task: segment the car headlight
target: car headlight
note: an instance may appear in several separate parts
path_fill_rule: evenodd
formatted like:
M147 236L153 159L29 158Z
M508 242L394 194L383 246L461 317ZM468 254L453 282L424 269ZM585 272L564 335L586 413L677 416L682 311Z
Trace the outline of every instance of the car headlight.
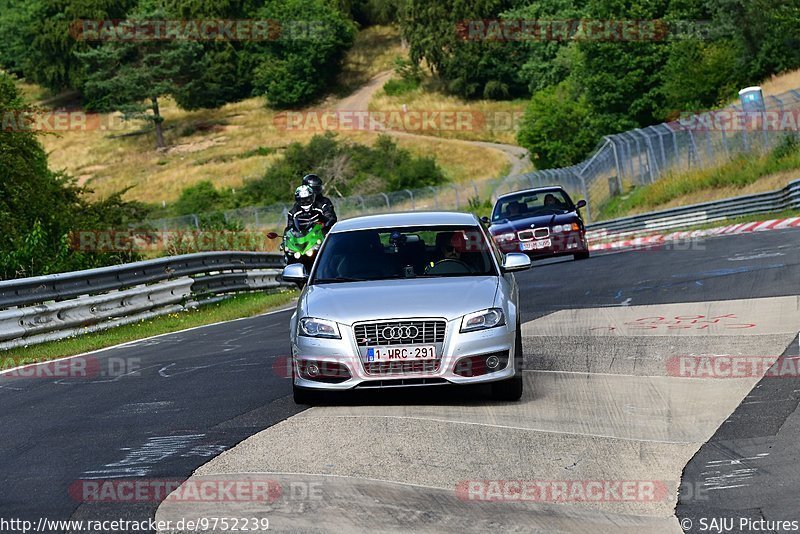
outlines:
M498 241L511 241L515 239L515 233L511 233L499 234L494 237Z
M570 223L572 224L556 225L552 228L552 233L557 233L573 231L578 231L580 226L576 223Z
M311 317L307 317L299 320L299 334L303 336L326 338L341 339L341 337L337 323L333 321Z
M466 315L462 319L461 331L462 333L486 329L504 325L505 319L502 309L498 308L491 308Z

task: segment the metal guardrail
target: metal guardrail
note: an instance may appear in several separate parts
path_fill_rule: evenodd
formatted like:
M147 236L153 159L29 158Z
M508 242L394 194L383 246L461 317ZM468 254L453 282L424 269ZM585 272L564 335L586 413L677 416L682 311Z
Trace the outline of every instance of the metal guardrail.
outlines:
M640 233L685 227L725 220L746 215L781 211L800 208L800 179L791 182L782 189L774 191L702 203L599 222L587 226L589 238L600 238L606 235L625 235L629 233Z
M167 313L183 310L190 300L234 292L259 290L289 286L280 280L280 269L284 264L282 255L273 253L241 252L209 252L155 259L108 267L0 282L0 350L20 346L61 339L82 333L104 329Z

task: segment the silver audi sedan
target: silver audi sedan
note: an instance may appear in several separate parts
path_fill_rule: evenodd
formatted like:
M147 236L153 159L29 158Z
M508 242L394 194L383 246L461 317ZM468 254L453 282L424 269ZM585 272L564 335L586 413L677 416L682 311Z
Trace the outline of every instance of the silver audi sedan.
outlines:
M290 322L294 400L301 405L319 403L321 391L430 385L491 383L492 396L498 400L515 401L521 397L523 386L521 374L522 357L518 289L513 272L530 268L530 259L525 254L500 252L477 217L471 214L446 212L419 212L359 217L338 222L326 237L310 273L299 263L286 266L282 278L305 286Z

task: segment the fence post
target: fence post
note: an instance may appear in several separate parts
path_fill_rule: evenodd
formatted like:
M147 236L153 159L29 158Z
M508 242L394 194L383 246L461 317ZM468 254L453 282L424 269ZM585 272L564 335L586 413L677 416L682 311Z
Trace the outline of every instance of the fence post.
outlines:
M406 189L405 192L407 192L409 194L411 202L412 207L412 211L416 211L415 204L414 196L412 191L408 189Z
M475 195L477 201L480 201L480 194L477 185L474 180L471 180L471 184L472 184Z
M460 200L457 186L453 183L451 186L455 193L456 207L456 209L460 209Z
M195 226L195 228L199 230L200 225L198 216L196 214L192 214L192 218Z
M386 201L387 209L391 209L390 201L388 195L384 192L379 193L384 197L385 201Z
M591 214L590 201L587 187L585 178L580 174L578 177L581 183L582 192L585 200L587 201L586 208L586 214L587 224L592 222Z
M429 185L429 189L433 192L434 206L437 211L439 209L438 198L438 190L434 187Z

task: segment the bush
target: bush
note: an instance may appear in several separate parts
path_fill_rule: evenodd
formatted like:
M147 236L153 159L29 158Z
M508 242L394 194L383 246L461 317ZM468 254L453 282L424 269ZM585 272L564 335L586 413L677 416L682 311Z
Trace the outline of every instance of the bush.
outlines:
M398 96L412 91L416 89L420 86L420 82L415 80L399 79L401 80L391 79L386 82L383 87L385 93L389 96Z
M9 278L40 275L63 271L88 268L134 260L137 256L126 252L108 253L74 250L70 239L73 232L84 230L100 230L121 228L144 218L145 210L142 205L123 201L121 192L101 202L89 203L83 198L82 191L69 176L53 172L48 168L46 153L33 132L25 131L0 131L0 277ZM10 76L0 73L0 110L19 110L26 108Z
M229 201L229 196L223 192L216 189L210 181L202 181L184 189L174 206L174 210L177 215L184 215L204 213L224 208Z
M534 157L538 168L548 168L569 166L580 162L589 154L596 144L598 136L592 126L590 110L584 98L578 95L569 82L565 81L554 87L537 92L532 98L522 119L517 137L519 143L530 150Z
M308 144L292 143L286 150L283 157L268 169L264 177L246 183L243 189L244 202L251 205L278 203L290 203L302 176L310 172L318 173L324 180L327 193L334 196L346 196L357 193L364 194L423 187L442 183L447 179L433 158L413 156L409 151L399 148L389 136L380 136L373 147L337 139L335 134L328 132L323 135L315 135Z

